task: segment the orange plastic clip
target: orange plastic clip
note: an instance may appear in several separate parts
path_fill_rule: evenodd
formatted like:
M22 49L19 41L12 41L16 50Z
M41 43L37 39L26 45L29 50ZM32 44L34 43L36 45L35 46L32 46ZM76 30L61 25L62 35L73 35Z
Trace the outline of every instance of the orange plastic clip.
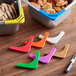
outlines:
M48 34L50 33L46 32L44 38L41 40L37 42L33 42L32 45L33 46L39 48L43 48L46 42L46 40L48 36ZM27 44L29 42L27 41L26 40L24 44Z

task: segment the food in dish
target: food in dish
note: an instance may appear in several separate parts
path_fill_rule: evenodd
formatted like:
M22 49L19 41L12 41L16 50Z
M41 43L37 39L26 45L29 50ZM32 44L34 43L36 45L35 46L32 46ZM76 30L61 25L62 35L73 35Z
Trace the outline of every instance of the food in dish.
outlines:
M65 8L68 4L68 0L31 0L31 3L40 9L44 10L45 12L53 14L56 13L60 12L61 10Z
M14 3L10 5L5 3L2 3L0 6L0 21L10 20L15 19L18 15L16 10L15 5Z

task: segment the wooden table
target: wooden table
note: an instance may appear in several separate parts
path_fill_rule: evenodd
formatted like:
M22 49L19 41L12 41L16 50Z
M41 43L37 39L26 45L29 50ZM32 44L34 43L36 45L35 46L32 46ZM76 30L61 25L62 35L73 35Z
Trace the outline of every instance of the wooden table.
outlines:
M64 71L67 65L69 64L70 60L76 51L76 5L72 7L72 12L68 18L62 23L58 26L54 28L50 29L48 29L41 24L37 21L32 18L28 10L28 6L24 3L22 2L23 7L24 9L26 20L24 24L20 25L20 30L15 34L10 36L6 36L0 37L0 76L76 76L76 62L73 66L70 72L66 74L64 74ZM55 47L57 48L57 52L62 50L67 43L71 44L70 45L69 52L68 50L67 57L64 59L55 58L53 57L48 64L43 64L39 63L38 68L34 70L24 69L15 67L17 66L15 65L19 62L24 63L28 63L32 61L32 59L28 58L29 54L31 53L36 54L36 51L40 51L40 56L43 56L46 51L49 51L53 48L51 47ZM8 49L10 45L19 46L23 46L25 40L29 40L29 38L32 34L35 38L34 42L39 40L38 36L40 35L38 34L43 34L43 36L46 31L50 33L49 37L50 36L51 37L55 36L61 32L62 30L65 31L65 34L58 44L54 45L52 45L48 43L46 43L45 47L41 49L33 48L30 49L32 50L28 53L27 54L18 52L12 51Z

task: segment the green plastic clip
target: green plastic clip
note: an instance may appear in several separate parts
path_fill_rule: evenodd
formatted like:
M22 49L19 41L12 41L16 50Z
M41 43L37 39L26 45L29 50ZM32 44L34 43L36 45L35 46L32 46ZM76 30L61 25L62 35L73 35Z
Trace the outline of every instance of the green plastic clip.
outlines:
M35 58L32 62L27 64L17 63L16 67L17 65L17 67L26 68L32 69L36 69L38 65L39 55L40 55L40 51L37 51L36 53L36 57Z

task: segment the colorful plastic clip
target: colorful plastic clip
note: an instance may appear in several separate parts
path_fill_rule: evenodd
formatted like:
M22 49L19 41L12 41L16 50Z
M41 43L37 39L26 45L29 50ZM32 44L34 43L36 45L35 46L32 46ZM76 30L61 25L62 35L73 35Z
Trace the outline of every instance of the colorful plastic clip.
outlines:
M53 56L61 58L65 58L67 54L69 48L69 44L66 44L64 50L60 52L54 53L54 55ZM44 54L46 54L50 53L48 52L46 53Z
M32 42L34 38L35 37L31 36L29 41L27 45L20 47L10 46L10 48L9 49L22 52L29 52L32 44Z
M33 46L39 48L43 48L46 42L46 40L48 36L48 32L46 32L44 38L41 40L37 42L33 42L32 45ZM29 43L27 42L29 41L25 41L25 44Z
M36 57L35 58L32 62L27 64L17 63L16 67L17 65L17 67L26 68L32 69L36 69L38 65L39 55L40 55L40 51L37 51L36 53Z
M45 56L41 57L39 57L39 61L43 63L49 63L49 62L53 55L56 50L56 48L53 48L49 54ZM31 54L28 56L33 59L35 58L35 55Z
M69 48L69 44L66 44L64 50L60 52L54 54L53 56L55 56L61 58L65 58L67 54Z
M47 39L48 42L53 44L57 44L62 37L65 33L63 30L58 36L50 38L48 36ZM41 40L44 36L43 35L39 35L39 37Z

